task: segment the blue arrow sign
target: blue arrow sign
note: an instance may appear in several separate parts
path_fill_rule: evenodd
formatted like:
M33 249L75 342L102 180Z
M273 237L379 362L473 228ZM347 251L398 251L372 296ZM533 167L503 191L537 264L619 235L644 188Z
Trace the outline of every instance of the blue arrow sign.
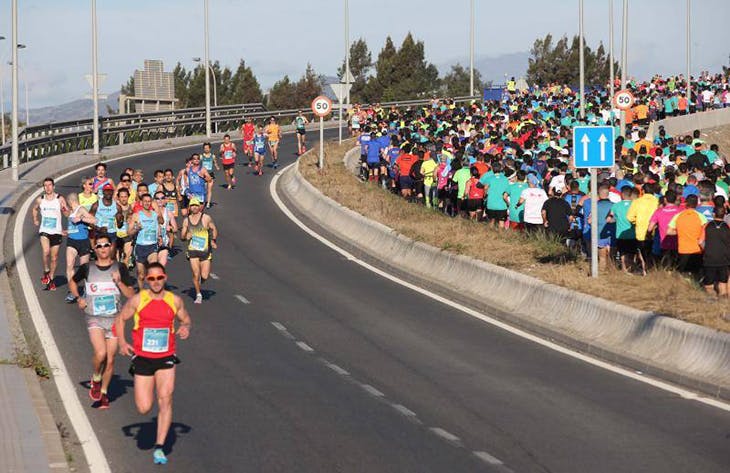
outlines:
M614 145L614 129L610 126L578 126L573 129L573 148L574 164L576 168L604 168L613 166L615 162Z

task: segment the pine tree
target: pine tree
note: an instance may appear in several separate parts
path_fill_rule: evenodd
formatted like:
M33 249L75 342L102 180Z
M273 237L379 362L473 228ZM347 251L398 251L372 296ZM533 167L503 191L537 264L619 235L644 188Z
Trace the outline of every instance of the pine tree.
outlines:
M296 84L295 86L297 99L296 104L293 108L299 108L306 107L316 97L323 93L324 78L316 73L311 65L308 62L305 72Z
M173 70L175 97L179 100L176 105L176 108L186 108L188 105L189 83L191 74L178 62Z
M352 103L355 103L363 101L368 78L368 74L373 65L372 56L364 39L360 38L351 44L350 49L350 71L354 78L350 93ZM338 69L337 75L341 81L345 73L345 60L343 59L342 64Z
M236 71L231 79L230 92L231 103L235 104L254 103L259 103L263 102L263 96L260 85L251 68L247 67L244 60L241 60Z
M284 78L276 82L268 93L267 108L274 110L279 109L291 109L297 107L297 91L296 84L292 83L288 75L285 75Z
M425 49L423 41L416 41L409 32L404 39L394 59L395 73L394 79L389 86L384 87L381 101L402 100L420 98L436 92L439 87L438 71L436 67L425 60Z
M382 100L381 98L385 89L393 84L396 79L396 62L397 51L390 36L388 36L384 46L378 56L375 66L375 75L369 78L365 87L363 96L364 102L374 103Z
M469 94L470 82L470 72L460 64L458 63L455 65L451 66L451 72L442 78L442 90L445 95L452 97L472 95ZM480 71L474 69L474 85L476 90L473 93L479 94L483 87Z

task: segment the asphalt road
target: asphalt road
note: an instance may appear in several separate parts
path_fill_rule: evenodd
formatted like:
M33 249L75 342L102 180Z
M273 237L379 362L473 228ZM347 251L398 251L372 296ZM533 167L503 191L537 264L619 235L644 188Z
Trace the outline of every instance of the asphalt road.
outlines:
M221 232L212 270L220 279L207 282L205 303L196 307L186 292L192 286L185 256L178 255L169 265L173 290L185 295L194 323L190 339L179 343L180 355L168 468L178 471L317 472L468 472L491 471L537 472L718 472L730 472L730 414L597 368L502 331L380 277L351 262L304 233L279 211L268 193L273 170L267 169L263 178L250 175L248 167L237 167L239 186L231 192L216 186L211 213ZM119 356L109 411L93 410L85 386L91 372L90 351L83 316L76 307L63 304L66 286L53 293L37 290L40 300L83 404L115 472L150 471L155 418L136 414L127 360ZM149 177L155 168L180 168L189 150L153 154L110 164L110 175L116 178L124 166L141 167ZM38 244L29 218L24 227L25 254L35 282L41 273ZM283 164L295 160L293 135L284 137L281 154ZM58 183L59 193L76 190L78 175Z

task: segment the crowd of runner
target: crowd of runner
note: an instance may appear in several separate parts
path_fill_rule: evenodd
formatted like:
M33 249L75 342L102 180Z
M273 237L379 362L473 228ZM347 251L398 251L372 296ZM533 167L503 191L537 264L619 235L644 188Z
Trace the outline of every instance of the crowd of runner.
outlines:
M726 297L730 256L729 197L730 166L717 145L704 142L698 129L687 136L672 136L660 125L653 136L648 135L648 126L657 119L730 106L728 75L704 73L692 83L691 100L687 97L684 77L654 77L651 81L628 84L636 99L634 107L625 112L626 130L620 130L619 110L614 109L607 90L596 89L586 92L584 120L579 116L579 95L568 87L556 85L521 92L510 82L503 100L458 104L435 97L427 107L406 109L354 106L349 125L361 148L361 179L374 181L405 198L446 214L485 222L498 228L550 234L564 242L577 254L590 255L591 231L597 229L599 261L602 267L615 263L626 272L646 275L649 268L660 265L691 274L711 293ZM578 125L607 125L615 128L616 166L598 171L598 216L591 215L589 170L574 168L572 157L572 129Z
M172 420L172 394L174 390L175 366L179 361L176 352L176 338L185 339L190 335L191 319L182 298L166 289L168 261L182 248L191 270L193 304L203 304L202 286L211 274L213 255L217 249L218 228L210 214L217 171L223 170L226 189L231 190L236 186L237 147L226 134L216 154L210 143L203 144L202 152L186 157L180 170L156 169L148 182L141 169L126 168L116 181L107 174L107 165L101 162L96 165L94 175L81 178L81 189L62 196L56 192L54 179L44 179L42 193L32 206L32 220L38 230L42 254L43 272L40 279L44 290L55 291L59 252L65 239L65 273L69 288L64 302L77 305L83 311L93 352L93 370L88 393L98 409L109 409L108 388L113 376L115 352L132 357L130 372L134 378L135 403L140 414L150 413L156 397L158 405L157 434L153 454L154 464L167 463L164 446ZM278 168L278 146L283 132L273 116L265 126L247 119L241 129L244 161L237 164L250 167L253 175L262 176L267 152L271 158L270 168ZM295 121L300 154L304 152L307 120L300 111ZM134 320L131 345L125 338L125 323Z

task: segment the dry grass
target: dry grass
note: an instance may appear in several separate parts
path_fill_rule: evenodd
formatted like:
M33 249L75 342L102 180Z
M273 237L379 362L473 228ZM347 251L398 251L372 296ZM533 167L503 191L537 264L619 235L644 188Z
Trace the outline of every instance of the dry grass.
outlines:
M328 144L325 149L325 172L319 172L316 166L317 155L313 153L305 155L300 162L300 169L305 178L332 199L370 219L380 222L415 240L424 242L441 249L470 256L541 279L554 284L644 310L667 315L730 333L730 301L718 301L701 291L696 284L671 271L661 270L651 271L647 277L628 275L620 271L611 269L603 272L597 281L589 277L590 265L582 260L564 262L570 258L563 245L545 238L527 237L516 232L494 230L485 225L458 218L453 219L419 205L409 203L375 185L362 183L343 166L341 157L353 146L351 142L342 145Z

